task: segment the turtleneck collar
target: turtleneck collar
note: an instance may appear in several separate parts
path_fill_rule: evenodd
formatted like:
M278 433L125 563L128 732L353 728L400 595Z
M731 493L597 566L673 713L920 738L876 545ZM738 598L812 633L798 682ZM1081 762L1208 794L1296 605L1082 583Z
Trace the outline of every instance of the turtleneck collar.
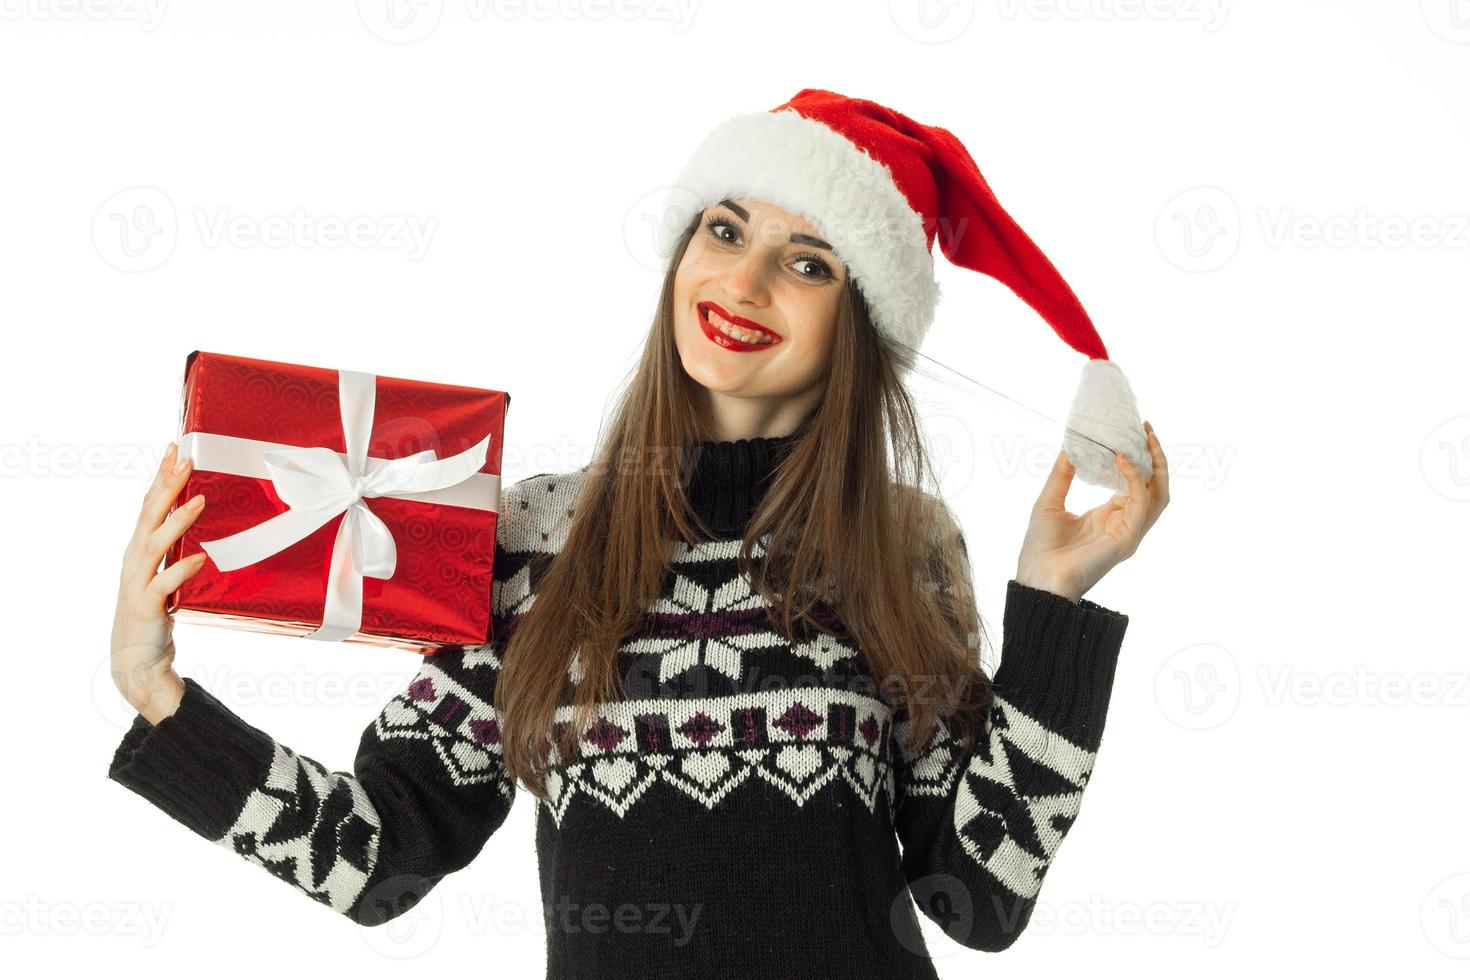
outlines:
M703 441L696 444L695 461L688 492L693 509L712 530L724 537L740 537L763 496L776 465L795 440L795 433L784 436L751 438L723 441Z

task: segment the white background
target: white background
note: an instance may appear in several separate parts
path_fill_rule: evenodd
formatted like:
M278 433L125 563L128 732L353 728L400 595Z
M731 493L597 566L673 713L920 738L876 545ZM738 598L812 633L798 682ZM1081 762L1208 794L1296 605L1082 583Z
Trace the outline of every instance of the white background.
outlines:
M1136 553L1088 595L1131 616L1098 769L1026 934L999 960L928 932L941 975L1065 976L1116 963L1134 976L1224 978L1294 967L1418 977L1463 975L1470 957L1470 875L1464 749L1470 702L1463 624L1470 472L1467 320L1470 4L1462 0L893 0L889 3L639 2L336 4L0 0L0 316L7 331L3 401L10 686L3 717L6 791L0 818L0 942L7 966L104 969L112 976L386 975L398 969L539 977L544 955L528 794L471 867L445 880L409 923L367 931L184 829L104 775L129 717L105 670L117 566L146 484L175 428L183 358L195 348L509 390L505 479L581 466L645 339L659 281L643 214L703 133L730 114L772 107L807 85L874 99L961 137L1002 200L1069 278L1156 427L1173 468L1173 504ZM939 261L945 299L923 352L954 369L918 377L948 498L963 517L993 637L1031 504L1051 463L1081 359L1001 285ZM180 625L178 664L255 725L336 770L349 768L362 729L417 667L416 656ZM1078 484L1072 510L1099 504L1107 493ZM331 230L352 220L361 237L341 244Z

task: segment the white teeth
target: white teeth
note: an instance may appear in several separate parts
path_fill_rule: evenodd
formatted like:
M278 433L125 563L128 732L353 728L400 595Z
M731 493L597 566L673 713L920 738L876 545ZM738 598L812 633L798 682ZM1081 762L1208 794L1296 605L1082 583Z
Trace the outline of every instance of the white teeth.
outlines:
M730 324L712 309L706 311L709 322L720 332L739 340L749 343L769 344L774 342L767 334L746 330Z

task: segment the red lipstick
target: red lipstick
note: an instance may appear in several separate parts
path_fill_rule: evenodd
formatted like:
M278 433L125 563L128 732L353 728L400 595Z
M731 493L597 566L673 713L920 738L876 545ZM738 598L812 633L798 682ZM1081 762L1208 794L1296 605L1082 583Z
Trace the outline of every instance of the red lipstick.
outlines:
M702 331L713 342L734 352L756 351L769 349L782 342L783 338L773 331L749 319L733 315L716 304L706 301L698 304L698 317ZM771 337L770 342L747 342L728 335L717 329L709 320L707 315L711 310L725 321L746 331Z

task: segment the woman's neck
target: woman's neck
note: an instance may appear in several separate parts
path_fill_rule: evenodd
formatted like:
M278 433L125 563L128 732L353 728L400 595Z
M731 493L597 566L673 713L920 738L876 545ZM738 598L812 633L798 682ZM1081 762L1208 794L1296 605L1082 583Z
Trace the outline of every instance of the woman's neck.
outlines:
M722 537L740 537L763 496L776 465L795 440L795 434L783 436L700 442L696 444L694 467L688 490L691 503L699 517Z

